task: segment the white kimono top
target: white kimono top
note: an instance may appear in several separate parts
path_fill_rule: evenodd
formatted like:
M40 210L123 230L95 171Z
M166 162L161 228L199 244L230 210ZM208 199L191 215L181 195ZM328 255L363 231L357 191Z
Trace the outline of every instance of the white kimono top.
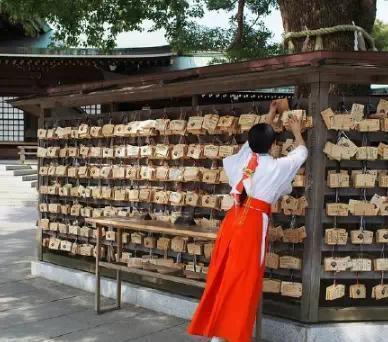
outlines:
M285 157L275 159L268 154L258 154L258 165L252 177L247 178L243 182L245 190L248 196L264 201L271 204L276 202L281 196L291 193L292 189L291 183L300 167L301 167L307 158L308 154L306 146L300 145L293 150ZM229 183L232 188L231 193L236 193L236 186L242 178L243 170L247 165L252 153L247 141L242 147L238 153L223 159L223 163L224 169L229 181Z
M308 157L308 150L304 145L300 145L293 150L285 157L275 159L270 154L258 154L258 165L252 177L247 178L243 182L245 190L248 196L264 201L271 204L276 203L279 198L292 192L292 182L298 171ZM238 193L236 187L242 178L243 174L243 170L247 165L252 153L247 141L242 147L238 153L227 157L223 159L223 165L231 187L232 187L231 193ZM262 251L265 251L265 243L269 220L267 215L263 213ZM261 253L259 262L263 265L265 253Z

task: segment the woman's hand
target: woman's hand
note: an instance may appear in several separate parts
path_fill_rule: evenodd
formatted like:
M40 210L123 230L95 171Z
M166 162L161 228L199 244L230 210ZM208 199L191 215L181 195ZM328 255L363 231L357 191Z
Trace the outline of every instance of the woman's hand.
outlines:
M295 116L293 116L288 119L288 124L295 138L295 140L296 146L303 145L305 145L305 143L301 133L302 131L302 121Z
M295 116L293 115L288 119L288 123L291 130L294 135L298 133L301 133L302 129L302 121Z
M271 101L269 110L269 114L276 113L278 108L278 103L274 100L272 101Z
M271 101L269 110L268 114L268 118L267 122L268 124L272 124L277 113L278 107L278 103L274 100L272 101Z

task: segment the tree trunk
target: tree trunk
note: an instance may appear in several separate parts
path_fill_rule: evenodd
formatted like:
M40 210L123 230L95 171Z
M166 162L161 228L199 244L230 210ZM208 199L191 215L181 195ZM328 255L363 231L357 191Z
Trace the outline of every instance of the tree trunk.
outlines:
M241 46L244 32L244 14L245 0L239 0L238 2L236 18L237 27L234 39L231 45L231 48L236 48Z
M306 27L309 29L318 29L343 24L352 24L353 20L356 25L363 27L369 33L371 34L376 15L376 0L278 0L279 7L282 15L284 31L291 32L302 31ZM347 51L354 51L354 32L340 32L322 36L324 50ZM304 41L304 37L299 39L292 39L295 47L295 52L301 52ZM306 51L310 51L314 49L315 39L316 38L312 37Z
M372 32L373 27L376 16L376 0L278 0L278 3L283 21L284 32L298 32L307 29L316 29L334 26L344 24L352 24L352 22L365 29L368 33ZM354 51L354 32L339 32L322 36L323 50L336 51ZM345 86L337 85L331 87L331 93L352 94L361 94L365 95L369 90L369 86L357 86L359 85ZM311 37L306 45L305 38L292 39L294 47L294 52L313 51L315 43L315 37ZM296 96L307 96L310 90L305 87L297 87Z

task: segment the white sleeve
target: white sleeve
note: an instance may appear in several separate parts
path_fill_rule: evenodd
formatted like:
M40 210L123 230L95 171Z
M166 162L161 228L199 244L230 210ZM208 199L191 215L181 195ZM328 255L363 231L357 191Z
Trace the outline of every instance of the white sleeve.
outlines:
M284 183L280 189L280 197L291 194L293 188L292 187L292 183L290 182L286 182L288 183Z
M280 158L277 160L279 164L284 181L283 184L287 185L285 191L291 189L290 184L296 175L298 171L306 160L308 156L308 151L305 145L300 145L293 150L285 157Z
M235 191L235 187L241 179L243 175L243 171L247 164L252 152L247 141L241 148L238 153L227 157L223 159L223 166L228 179L229 184L232 188L232 192Z

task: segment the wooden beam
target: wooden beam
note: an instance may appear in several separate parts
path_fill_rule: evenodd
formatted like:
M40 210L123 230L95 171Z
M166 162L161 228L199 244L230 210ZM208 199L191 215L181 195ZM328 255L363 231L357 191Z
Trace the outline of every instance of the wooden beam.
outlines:
M275 70L289 67L306 66L316 66L324 64L342 64L346 63L359 64L371 64L388 65L387 60L387 53L363 52L343 52L321 51L316 51L289 55L279 56L236 63L223 64L185 70L154 73L146 75L137 75L131 76L118 80L108 80L77 85L54 87L48 89L48 94L53 94L66 92L68 93L77 92L82 89L83 92L112 87L112 86L121 87L129 85L149 84L160 81L169 82L186 79L205 78L217 76L236 75L253 71L259 72L269 70Z
M110 227L118 229L123 229L145 231L164 234L188 237L200 238L201 239L216 240L217 234L215 233L197 226L189 227L149 220L137 220L122 218L86 218L85 222L92 224L100 225L106 227Z
M114 87L118 87L141 85L152 84L161 82L166 83L188 80L208 78L217 76L238 75L254 71L258 72L270 69L274 70L283 68L287 66L291 67L296 66L306 65L306 60L308 60L310 53L303 55L290 55L263 59L243 62L209 66L184 70L165 72L154 73L145 75L139 75L131 76L120 79L101 81L68 86L54 87L48 89L48 94L69 94L77 92L84 92L107 89ZM312 53L313 59L321 52L317 53Z
M126 266L100 261L99 264L100 267L103 267L108 269L119 270L123 272L130 273L142 276L160 279L177 283L202 288L206 287L204 282L196 281L191 279L187 279L182 277L168 275L155 272L147 271L140 269L133 268L129 268Z
M7 70L3 70L2 65L0 65L0 79L4 79L8 80L12 79L27 80L37 80L42 78L42 76L41 72L23 71L16 69L12 71Z
M388 306L372 306L357 306L355 307L321 307L319 310L319 321L327 322L330 321L385 321L388 316Z
M147 101L177 97L188 97L214 92L228 92L246 90L252 90L269 87L276 87L290 85L296 85L313 82L317 80L316 68L308 67L257 73L255 72L246 74L199 80L181 82L163 85L164 84L156 84L144 86L124 88L117 90L104 91L87 94L78 94L63 96L43 97L18 101L12 101L15 106L23 108L27 105L35 105L39 103L43 108L66 107L70 107L95 104L97 103L102 104L114 102L128 102Z
M321 73L321 80L324 82L328 82L342 84L388 84L388 67L383 67L371 65L365 65L361 66L357 65L324 65L320 67Z
M268 314L276 317L280 317L295 320L301 320L300 313L300 304L296 302L289 302L276 300L265 298L263 300L263 308L264 314ZM264 293L264 297L267 295Z
M257 87L275 86L298 84L302 82L315 82L309 78L308 68L317 67L325 69L335 63L339 64L336 70L332 69L331 76L347 81L354 80L355 75L354 68L358 68L365 73L371 72L371 67L377 67L368 82L373 81L378 83L385 82L385 73L388 68L387 53L349 52L344 53L330 52L311 52L270 58L238 63L225 64L187 70L140 76L133 76L125 79L104 81L78 85L51 88L48 93L55 96L43 98L28 99L16 101L14 104L22 106L46 102L45 107L59 106L66 107L72 103L78 106L99 103L107 103L107 97L114 95L114 99L110 98L109 101L147 101L152 100L152 96L157 95L158 99L180 96L189 96L214 91L229 91L249 89ZM286 72L282 75L287 79L287 71L291 70L300 70L293 77L296 82L285 81L270 82L266 73L272 73L275 78L277 72ZM195 89L194 93L189 94L186 86L191 85L190 81L203 81L207 86L205 90ZM167 86L177 82L184 87L179 93L174 89ZM239 87L226 84L228 77L233 79L234 83L239 83ZM330 77L323 72L322 81L328 81ZM148 91L154 91L158 94L149 95L145 94L146 86ZM257 82L249 79L249 74L256 75ZM84 98L76 95L93 92ZM224 87L217 87L220 83L225 81ZM71 101L66 101L65 96L71 97ZM344 74L338 77L340 69ZM111 88L120 88L115 91ZM199 87L202 83L196 83ZM327 69L328 74L331 69Z

